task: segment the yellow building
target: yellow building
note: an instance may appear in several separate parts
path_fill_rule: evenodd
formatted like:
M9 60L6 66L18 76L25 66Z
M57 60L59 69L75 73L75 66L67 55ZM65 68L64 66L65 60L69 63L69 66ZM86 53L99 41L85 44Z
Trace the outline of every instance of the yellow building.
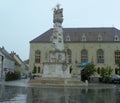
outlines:
M94 63L96 67L96 69L109 66L113 69L113 74L116 74L115 68L117 68L116 62L117 63L120 59L120 30L116 29L118 28L110 27L99 27L97 28L63 28L63 34L64 38L65 48L68 54L67 56L67 60L70 64L73 70L72 72L77 73L76 69L78 65L79 66L82 65L85 63ZM46 54L49 53L49 52L51 48L51 42L53 30L53 28L50 29L36 38L30 41L30 51L29 64L30 72L32 72L34 68L36 74L42 74L43 70L43 62L45 62Z

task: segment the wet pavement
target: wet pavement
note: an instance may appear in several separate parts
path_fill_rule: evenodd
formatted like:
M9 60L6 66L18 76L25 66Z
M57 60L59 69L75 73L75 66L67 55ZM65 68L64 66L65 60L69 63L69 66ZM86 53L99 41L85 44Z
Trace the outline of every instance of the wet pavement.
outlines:
M27 84L28 79L24 79L20 80L7 82L4 82L4 86L3 84L2 86L0 81L0 103L120 103L120 84L90 84L89 86L71 87L61 87L45 86L31 85Z
M17 86L24 86L24 87L28 86L28 83L26 83L30 80L28 79L19 79L21 80L8 81L4 81L4 85ZM0 81L0 84L2 84L2 81Z

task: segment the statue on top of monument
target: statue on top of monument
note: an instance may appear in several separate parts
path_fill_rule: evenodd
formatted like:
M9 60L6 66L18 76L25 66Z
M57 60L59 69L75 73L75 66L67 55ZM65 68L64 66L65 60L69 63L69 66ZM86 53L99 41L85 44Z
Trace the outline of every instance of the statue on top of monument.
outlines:
M53 14L54 12L53 17L53 22L56 23L62 23L63 21L63 8L60 8L60 4L57 4L55 9L54 7L54 10Z

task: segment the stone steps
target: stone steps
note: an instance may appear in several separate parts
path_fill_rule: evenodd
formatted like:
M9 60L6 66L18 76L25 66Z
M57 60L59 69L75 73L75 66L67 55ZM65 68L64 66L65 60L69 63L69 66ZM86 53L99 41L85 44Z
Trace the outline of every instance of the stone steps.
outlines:
M85 83L77 79L62 79L58 78L60 79L52 78L53 79L49 78L50 79L46 78L43 78L45 79L41 79L29 80L28 83L32 85L49 85L62 86L60 85L66 86L64 85L69 86L74 86L87 85Z

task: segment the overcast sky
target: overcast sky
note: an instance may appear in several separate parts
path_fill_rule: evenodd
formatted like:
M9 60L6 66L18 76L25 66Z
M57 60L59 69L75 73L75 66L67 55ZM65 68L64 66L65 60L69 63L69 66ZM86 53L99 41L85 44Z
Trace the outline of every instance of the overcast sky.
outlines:
M60 4L63 9L63 13L64 19L62 26L65 27L115 27L119 29L120 29L120 0L0 0L0 47L4 46L8 52L14 51L19 55L22 60L25 60L29 58L29 41L30 41L35 38L49 29L53 27L53 21L52 23L53 17L53 13L52 8L54 8L58 2Z

